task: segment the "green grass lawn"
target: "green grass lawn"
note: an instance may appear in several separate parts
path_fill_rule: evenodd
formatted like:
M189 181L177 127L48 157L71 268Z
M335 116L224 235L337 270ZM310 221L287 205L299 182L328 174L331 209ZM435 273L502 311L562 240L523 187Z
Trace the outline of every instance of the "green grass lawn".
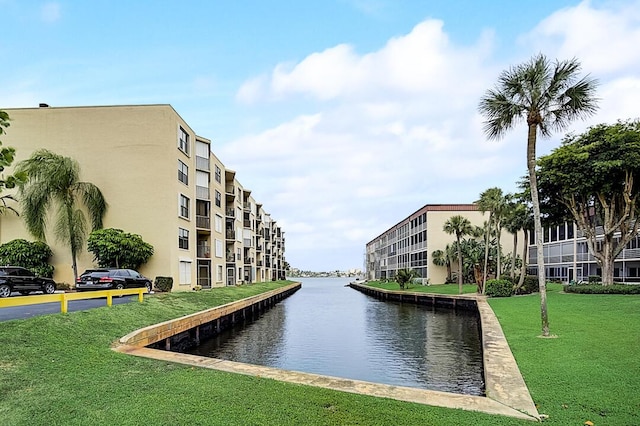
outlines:
M279 382L262 378L238 375L125 355L110 350L110 345L120 337L138 328L273 289L287 283L267 283L187 293L165 294L146 297L145 301L66 314L57 314L0 323L0 424L7 425L331 425L527 425L531 422L471 412L432 407ZM640 425L640 359L638 355L640 322L640 296L602 296L561 294L555 286L549 293L549 309L552 332L560 336L555 339L539 339L539 299L536 295L490 300L502 324L530 390L542 413L549 415L548 425L581 425L588 419L599 425Z
M404 291L416 292L420 292L440 294L459 294L459 288L458 284L442 284L425 286L425 285L410 284ZM387 290L399 291L401 290L397 282L385 282L373 281L366 284L366 285ZM463 294L468 293L477 293L477 284L463 284Z

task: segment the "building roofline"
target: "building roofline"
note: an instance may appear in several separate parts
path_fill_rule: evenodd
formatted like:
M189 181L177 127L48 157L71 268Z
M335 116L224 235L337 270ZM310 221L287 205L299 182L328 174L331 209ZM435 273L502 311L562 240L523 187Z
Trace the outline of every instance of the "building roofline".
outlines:
M385 234L395 228L409 221L415 217L427 212L434 211L448 211L452 212L471 211L479 211L477 204L426 204L406 217L390 227L365 244L367 246L377 240Z

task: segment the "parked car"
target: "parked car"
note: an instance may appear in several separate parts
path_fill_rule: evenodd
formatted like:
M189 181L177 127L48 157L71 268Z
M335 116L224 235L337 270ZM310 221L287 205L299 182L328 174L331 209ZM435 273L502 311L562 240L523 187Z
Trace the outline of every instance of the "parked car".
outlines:
M150 279L145 277L136 271L129 269L105 268L85 270L78 278L76 284L76 291L117 289L146 287L149 292L152 288L152 283Z
M14 266L4 266L0 268L0 298L8 297L14 291L21 293L22 295L26 295L33 291L41 291L46 294L51 294L55 292L56 288L56 282L52 279L38 276L26 268Z

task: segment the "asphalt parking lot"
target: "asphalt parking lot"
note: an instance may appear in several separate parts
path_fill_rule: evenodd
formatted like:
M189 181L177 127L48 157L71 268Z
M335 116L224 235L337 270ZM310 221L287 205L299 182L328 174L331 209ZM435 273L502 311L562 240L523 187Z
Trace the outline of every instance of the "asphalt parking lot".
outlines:
M23 319L40 315L53 314L60 314L60 302L46 303L22 306L12 307L0 308L0 321ZM100 299L74 300L68 302L68 312L81 311L101 307L106 307L106 300L104 298ZM138 295L133 296L115 297L112 299L113 305L117 305L133 301L137 301ZM10 297L20 296L20 293L12 293ZM40 292L33 292L32 295L43 294Z

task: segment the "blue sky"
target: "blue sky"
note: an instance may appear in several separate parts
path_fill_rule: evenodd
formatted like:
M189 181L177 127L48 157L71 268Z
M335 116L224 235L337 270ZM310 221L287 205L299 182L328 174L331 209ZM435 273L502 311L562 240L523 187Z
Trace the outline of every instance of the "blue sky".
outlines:
M585 71L599 80L600 111L591 119L573 124L567 131L580 132L593 124L640 117L640 0L582 1L555 0L489 1L328 0L320 1L54 1L0 0L2 35L0 39L0 108L37 106L41 101L56 106L170 103L199 135L212 139L212 149L286 230L286 258L293 267L315 270L362 268L365 243L426 203L472 203L482 191L495 185L512 192L519 177L526 173L525 154L526 128L517 128L502 141L487 141L482 132L482 119L477 112L478 100L503 70L540 52L557 59L579 58ZM539 142L539 154L557 147L564 132Z

